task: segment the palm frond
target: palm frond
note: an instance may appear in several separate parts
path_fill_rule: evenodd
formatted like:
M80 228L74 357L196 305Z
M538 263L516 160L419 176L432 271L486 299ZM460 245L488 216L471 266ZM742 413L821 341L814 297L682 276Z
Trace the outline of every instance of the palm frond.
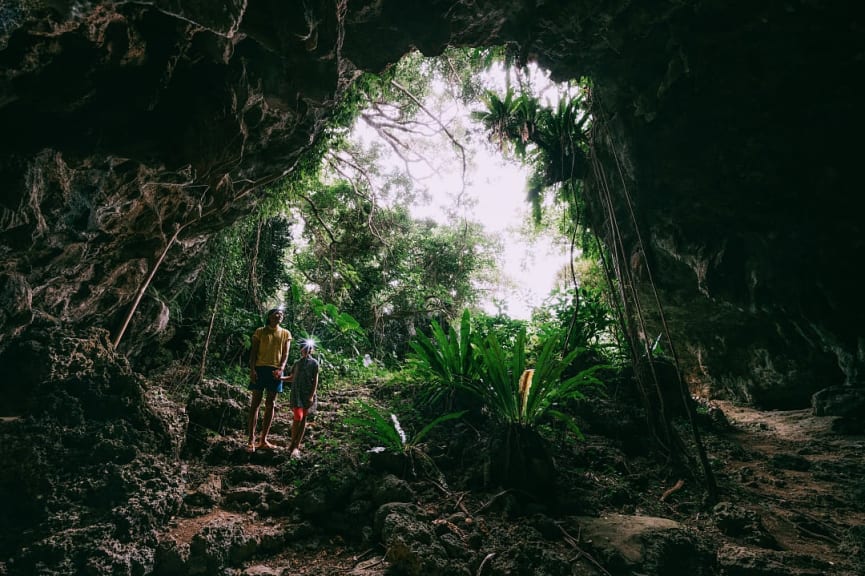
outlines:
M398 431L390 418L386 417L373 406L358 399L356 404L363 414L356 416L351 416L345 419L346 424L353 427L358 434L375 444L395 452L401 452L404 447L404 443Z
M479 361L475 352L474 337L471 332L470 319L470 312L466 309L462 315L459 335L453 326L446 332L437 321L432 321L430 328L432 339L421 333L409 344L413 352L409 358L416 370L430 378L429 384L422 397L422 403L429 404L467 386L477 377Z
M415 446L421 442L424 437L434 428L444 422L460 418L465 414L465 411L460 411L458 412L453 412L442 415L436 418L421 429L411 440L410 445Z

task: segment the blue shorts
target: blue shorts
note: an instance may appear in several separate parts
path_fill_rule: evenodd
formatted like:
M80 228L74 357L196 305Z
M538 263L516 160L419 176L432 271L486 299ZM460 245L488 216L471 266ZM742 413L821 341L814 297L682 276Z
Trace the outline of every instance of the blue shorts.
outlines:
M269 366L256 366L255 370L257 377L256 382L249 382L249 390L265 390L269 392L274 392L279 393L283 391L283 381L273 376L273 372L278 368Z

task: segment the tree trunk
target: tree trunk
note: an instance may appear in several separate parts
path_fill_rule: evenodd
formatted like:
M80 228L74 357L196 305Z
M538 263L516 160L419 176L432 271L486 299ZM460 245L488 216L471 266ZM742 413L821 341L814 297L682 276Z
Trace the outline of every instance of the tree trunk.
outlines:
M175 242L180 232L185 226L178 226L174 233L167 243L159 257L152 267L150 273L140 287L135 299L113 343L115 350L117 349L128 326L143 296L168 252Z
M249 293L252 301L257 310L263 312L263 307L260 301L258 294L257 263L259 259L261 235L263 224L263 218L259 218L257 222L255 240L253 247L249 271L248 284Z
M209 346L215 320L219 306L223 282L225 267L224 259L217 279L217 288L214 300L213 308L206 337L203 348L201 362L198 377L198 382L202 381L204 377L208 352Z

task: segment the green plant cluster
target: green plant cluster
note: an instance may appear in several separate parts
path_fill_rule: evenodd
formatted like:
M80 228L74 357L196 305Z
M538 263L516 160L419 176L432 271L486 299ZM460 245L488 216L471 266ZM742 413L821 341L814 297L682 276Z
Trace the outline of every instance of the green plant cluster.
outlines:
M421 412L436 415L415 434L406 433L394 411L358 401L346 424L380 451L408 457L410 462L419 455L434 468L434 464L421 448L421 441L436 427L451 420L469 418L481 423L486 422L489 429L491 469L499 471L498 481L506 485L532 485L533 470L526 470L527 462L537 462L546 449L537 444L542 441L541 428L557 422L579 439L584 438L574 415L568 413L567 407L574 400L583 399L586 388L603 386L598 373L608 365L598 362L586 367L577 361L587 353L583 346L562 350L563 341L560 334L550 331L551 336L531 345L524 324L514 332L486 333L472 330L473 322L470 311L464 309L458 330L452 325L446 328L432 321L429 335L419 334L411 343L413 351L409 356L409 372L420 385L420 394L414 395Z
M503 345L495 332L487 334L472 332L470 311L466 310L462 316L459 333L452 327L447 332L434 322L431 327L432 337L420 334L412 344L413 351L410 360L418 376L427 382L427 393L422 397L427 404L445 399L455 399L461 395L481 408L484 413L501 424L535 428L549 416L560 420L580 436L579 429L574 419L556 408L568 400L583 398L583 387L602 385L596 374L605 364L598 363L581 369L570 375L565 374L588 349L581 347L575 347L565 352L561 352L562 338L554 333L540 343L536 351L529 350L525 327L520 328L510 345Z
M431 430L444 422L462 417L465 411L447 413L439 416L424 426L416 433L409 436L404 430L395 413L388 414L384 411L366 402L358 400L357 405L360 414L348 417L345 421L356 433L370 441L378 448L389 450L395 453L407 453L417 450L423 440Z

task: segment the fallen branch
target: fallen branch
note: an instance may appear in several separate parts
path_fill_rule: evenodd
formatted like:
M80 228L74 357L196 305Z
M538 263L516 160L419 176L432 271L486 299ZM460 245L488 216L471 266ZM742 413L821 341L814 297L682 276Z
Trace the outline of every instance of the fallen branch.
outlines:
M496 556L496 552L492 552L492 553L487 554L479 566L477 571L476 572L476 576L481 576L484 567L486 563L494 557Z
M684 480L680 479L673 486L664 492L660 498L660 501L663 502L671 495L682 488L684 485Z
M488 502L483 505L476 511L474 515L478 515L491 506L501 497L511 492L511 490L505 490L493 496Z
M370 548L365 551L353 557L352 560L356 562L360 561L363 558L374 550L374 548Z
M457 500L456 505L466 516L469 521L472 517L462 500L464 499L465 493L462 493Z
M592 556L579 546L577 539L573 538L559 523L557 525L564 536L564 540L574 548L578 553L574 560L577 560L584 557L597 569L602 572L606 576L612 576L610 572L608 571L596 560Z

